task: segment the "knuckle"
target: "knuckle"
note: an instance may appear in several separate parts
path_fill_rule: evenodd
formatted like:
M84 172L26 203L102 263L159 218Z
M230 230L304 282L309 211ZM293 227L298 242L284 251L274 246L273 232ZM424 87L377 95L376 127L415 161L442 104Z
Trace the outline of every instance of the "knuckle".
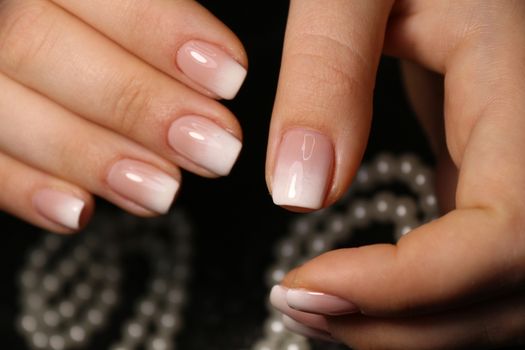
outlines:
M133 78L111 86L110 99L113 101L111 114L113 119L112 123L119 131L125 135L131 135L137 128L141 122L148 118L151 104L152 95L147 83L139 79Z
M50 7L44 1L7 1L0 9L0 44L1 60L5 69L12 71L17 71L26 64L29 64L40 52L52 45L54 36L53 25L53 21L49 19L47 15Z

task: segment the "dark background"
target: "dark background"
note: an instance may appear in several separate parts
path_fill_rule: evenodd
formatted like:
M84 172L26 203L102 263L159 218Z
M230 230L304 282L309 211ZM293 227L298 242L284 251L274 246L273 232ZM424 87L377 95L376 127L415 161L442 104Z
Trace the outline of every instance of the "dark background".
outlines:
M238 34L249 55L250 69L247 81L236 99L226 104L238 116L244 131L244 147L238 163L229 177L215 180L203 179L190 174L184 174L184 185L176 205L185 209L195 225L194 240L195 251L193 281L190 287L191 300L185 315L186 326L180 337L180 349L209 349L226 350L247 349L261 334L262 323L266 316L265 301L268 291L264 285L264 272L273 260L272 245L278 237L286 232L287 224L294 215L273 205L264 180L264 168L267 134L278 75L287 11L287 1L266 2L211 0L201 2ZM369 158L382 149L395 153L410 151L420 154L427 162L433 161L428 148L403 94L396 61L392 59L383 59L379 70L374 107L374 118L371 137L365 158ZM14 321L18 308L16 281L17 272L25 258L24 253L40 238L40 230L0 213L0 230L3 240L0 250L0 272L1 276L0 299L0 348L25 349L24 343L15 330ZM111 330L102 334L93 348L101 349L118 335L114 324ZM97 210L113 212L115 208L100 202Z

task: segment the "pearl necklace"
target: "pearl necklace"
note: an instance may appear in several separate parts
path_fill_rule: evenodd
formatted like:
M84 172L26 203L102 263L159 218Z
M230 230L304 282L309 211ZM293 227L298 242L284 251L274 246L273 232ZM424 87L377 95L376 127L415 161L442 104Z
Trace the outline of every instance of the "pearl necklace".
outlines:
M123 326L121 340L111 346L110 350L130 350L143 347L148 350L174 350L174 340L182 325L181 313L186 303L186 285L189 275L189 259L191 254L190 237L190 227L184 215L179 211L175 211L169 217L152 220L140 220L126 216L122 218L107 217L95 221L90 229L76 237L70 237L47 234L41 243L28 254L27 262L20 275L19 281L22 309L17 326L31 348L61 350L86 348L96 332L104 328L112 311L116 308L120 298L119 288L121 283L122 259L126 254L141 254L147 258L151 267L151 275L145 295L137 301L134 314ZM64 253L62 258L58 260L59 253Z
M309 214L302 215L292 223L288 234L275 245L276 262L266 271L265 281L268 288L280 283L289 270L351 239L354 229L366 228L373 222L386 223L390 222L394 224L394 236L396 240L422 224L436 218L439 212L433 184L432 173L415 156L407 155L396 158L388 154L383 154L376 157L370 164L362 166L358 172L354 183L345 197L338 205ZM252 350L308 350L312 347L307 338L297 335L286 330L282 321L282 314L267 303L269 316L264 325L264 336L252 346ZM403 184L409 188L417 198L417 203L411 196L396 197L393 193L384 191L378 193L370 200L359 194L373 191L375 187L393 182Z
M139 253L145 256L152 267L152 275L145 295L137 301L134 314L122 327L120 340L111 346L111 350L131 350L143 347L148 350L170 350L175 348L174 341L182 326L182 312L186 304L186 285L190 274L189 261L191 252L189 223L183 213L175 211L169 216L153 220L136 219L129 216L97 218L86 232L74 237L47 234L40 244L30 251L19 279L22 310L17 323L18 329L32 349L68 350L86 348L98 330L103 329L119 301L122 269L121 261L126 254ZM365 228L372 222L394 222L396 240L416 227L437 217L438 213L437 201L433 190L432 173L413 156L408 155L397 158L384 153L370 163L361 167L349 192L337 205L314 213L302 215L291 223L290 232L275 245L276 262L267 270L265 279L268 288L279 283L290 269L351 239L354 229ZM252 350L307 350L312 347L307 339L287 331L282 322L282 315L267 303L269 315L264 324L264 336L253 345ZM391 182L405 184L418 199L417 204L412 197L396 197L393 193L384 191L377 194L371 199L362 196L362 192L372 192L376 186Z

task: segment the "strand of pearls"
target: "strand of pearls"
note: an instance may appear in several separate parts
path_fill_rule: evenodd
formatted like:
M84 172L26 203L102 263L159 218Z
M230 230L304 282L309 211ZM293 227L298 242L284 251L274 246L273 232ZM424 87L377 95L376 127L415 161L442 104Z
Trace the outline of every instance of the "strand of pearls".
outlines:
M289 270L339 245L350 241L355 229L364 229L373 222L394 224L394 236L396 240L422 224L438 217L438 205L434 191L432 172L413 155L404 155L397 158L389 154L381 154L370 163L361 167L357 174L354 184L340 204L314 213L302 215L292 223L289 233L275 245L276 262L266 271L266 287L271 288L274 284L279 284ZM306 338L287 331L284 326L281 313L267 303L269 315L264 325L264 335L252 346L252 350L310 350L311 345ZM382 191L374 195L371 199L363 196L364 192L373 193L378 186L395 182L406 185L418 199L406 196L398 197L393 192Z
M186 303L186 285L190 274L189 263L191 252L190 239L190 226L184 214L177 211L168 217L148 221L125 217L119 220L105 218L95 221L93 226L78 238L47 234L39 245L29 252L27 262L19 276L21 311L17 326L31 348L36 350L41 349L64 350L85 348L104 327L121 300L122 260L127 254L141 254L147 258L151 266L151 275L146 292L136 303L134 314L122 326L121 339L111 346L111 350L129 350L141 348L149 350L170 350L175 348L174 340L182 325L181 314Z

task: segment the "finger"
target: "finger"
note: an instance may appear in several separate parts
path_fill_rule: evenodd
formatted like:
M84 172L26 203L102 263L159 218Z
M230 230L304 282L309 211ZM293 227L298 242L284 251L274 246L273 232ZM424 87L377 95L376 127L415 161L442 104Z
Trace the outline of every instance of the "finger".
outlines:
M71 233L85 226L93 211L94 204L91 196L80 188L41 172L0 153L0 209L42 228L59 233Z
M514 295L456 311L433 315L408 318L374 318L361 315L354 315L346 317L334 317L328 319L328 329L332 336L353 348L360 349L416 349L420 350L447 349L468 349L499 348L506 346L515 346L525 344L523 333L525 326L525 298L521 295Z
M28 165L55 176L105 198L127 210L139 215L153 215L167 212L179 187L180 172L169 163L134 143L101 127L92 124L74 115L43 97L4 76L0 75L0 122L2 133L0 140L0 151Z
M456 164L461 168L456 197L456 209L442 218L413 231L400 241L398 246L378 245L328 253L296 270L286 280L285 285L332 294L352 303L364 313L377 315L422 312L483 298L506 289L511 289L524 284L525 244L522 232L524 225L525 161L523 157L525 121L525 83L522 57L525 57L525 49L521 44L522 18L525 14L524 3L509 7L497 5L497 11L486 13L494 22L507 24L481 36L458 38L444 32L457 50L448 52L443 65L446 70L446 110L448 147ZM428 59L423 55L419 55L422 61ZM429 13L418 17L432 17ZM497 79L503 75L507 79Z
M235 96L246 76L247 58L241 43L229 29L205 9L195 1L164 1L160 0L150 1L143 0L135 1L120 0L110 2L99 0L86 2L82 1L54 0L53 1L77 16L153 66L192 87L211 96L218 96L229 99Z
M6 19L0 22L0 69L13 79L40 92L78 115L142 144L147 148L189 170L207 176L228 175L241 149L241 132L238 123L230 112L218 103L195 92L149 66L50 2L31 0L26 2L8 2L7 8L0 12Z
M443 107L444 97L444 86L443 77L420 66L411 62L405 61L401 61L401 71L408 98L417 117L421 125L427 136L431 146L436 156L436 190L441 213L447 213L455 208L455 195L458 178L458 169L451 159L445 142L444 119Z
M331 204L344 193L358 166L367 141L370 124L372 97L376 70L382 48L383 35L392 1L371 2L367 1L333 1L330 6L315 0L296 0L291 2L278 89L271 124L266 167L267 181L275 203L295 209L316 209Z

